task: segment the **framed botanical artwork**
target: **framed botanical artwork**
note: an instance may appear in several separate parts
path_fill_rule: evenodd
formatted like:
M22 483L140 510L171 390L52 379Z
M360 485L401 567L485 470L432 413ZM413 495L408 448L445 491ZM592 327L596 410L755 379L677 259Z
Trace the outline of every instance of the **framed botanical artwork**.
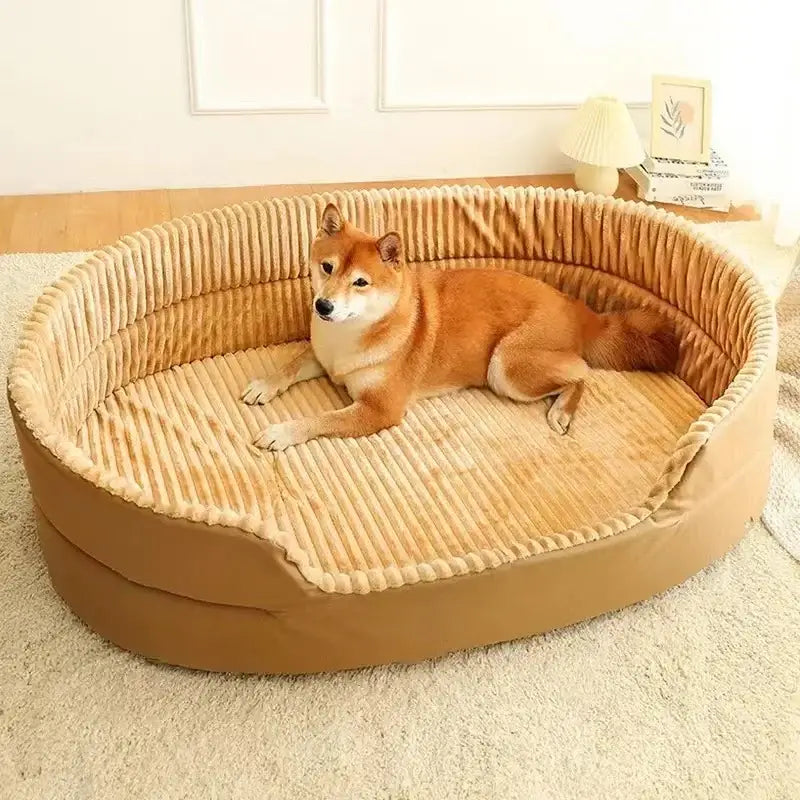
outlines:
M705 80L659 75L654 75L652 87L652 111L650 155L655 157L705 163L709 162L711 146L711 83Z

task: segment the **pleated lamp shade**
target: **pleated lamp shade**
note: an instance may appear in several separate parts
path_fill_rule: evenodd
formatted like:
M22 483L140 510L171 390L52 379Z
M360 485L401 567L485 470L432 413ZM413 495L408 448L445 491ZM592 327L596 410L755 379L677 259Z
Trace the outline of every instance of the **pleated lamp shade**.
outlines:
M559 144L562 152L577 161L597 166L621 168L633 166L642 162L645 156L641 141L628 108L617 98L605 96L591 97L581 106L561 136Z
M645 153L639 136L628 108L617 97L597 96L588 99L577 111L559 139L559 146L562 152L576 161L575 180L579 189L588 192L613 195L618 186L618 169L637 165L645 159Z

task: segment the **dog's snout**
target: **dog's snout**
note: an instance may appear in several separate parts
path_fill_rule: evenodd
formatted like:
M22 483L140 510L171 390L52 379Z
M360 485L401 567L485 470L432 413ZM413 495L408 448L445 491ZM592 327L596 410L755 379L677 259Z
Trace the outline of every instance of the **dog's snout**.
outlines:
M334 304L330 300L323 298L318 298L315 302L315 308L318 314L324 317L328 316L332 313L334 308Z

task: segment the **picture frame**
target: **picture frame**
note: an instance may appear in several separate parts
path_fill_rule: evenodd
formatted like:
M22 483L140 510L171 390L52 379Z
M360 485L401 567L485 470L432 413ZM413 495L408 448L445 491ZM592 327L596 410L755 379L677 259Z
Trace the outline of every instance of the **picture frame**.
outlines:
M656 157L709 164L711 148L711 84L709 80L667 75L654 75L652 81L650 155Z

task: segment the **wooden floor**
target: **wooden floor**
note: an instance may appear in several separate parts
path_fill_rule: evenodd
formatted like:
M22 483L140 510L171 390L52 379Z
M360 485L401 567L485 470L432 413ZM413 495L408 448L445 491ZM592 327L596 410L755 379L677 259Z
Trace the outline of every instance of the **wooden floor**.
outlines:
M572 175L531 175L494 178L438 179L383 183L306 184L240 187L234 188L164 190L43 195L0 196L0 252L50 252L90 250L115 241L120 236L171 218L240 202L337 189L394 186L432 186L446 183L485 186L537 185L567 188L573 186ZM755 213L748 207L734 209L728 213L664 206L697 221L714 221L754 219ZM622 175L618 196L628 199L635 199L633 183L628 176Z

